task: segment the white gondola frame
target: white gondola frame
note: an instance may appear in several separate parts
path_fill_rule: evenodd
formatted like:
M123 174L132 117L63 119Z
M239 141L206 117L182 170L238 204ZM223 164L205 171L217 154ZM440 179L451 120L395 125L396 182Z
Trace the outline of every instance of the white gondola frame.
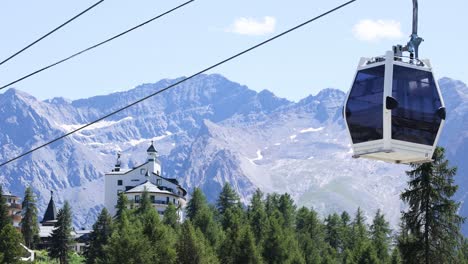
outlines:
M355 74L350 88L346 96L346 100L343 109L343 115L354 155L355 159L361 157L395 163L413 163L430 162L445 122L442 118L438 129L433 146L392 139L392 110L387 109L386 104L386 100L387 96L392 96L393 82L393 73L394 65L426 71L431 73L434 80L437 91L442 107L445 107L438 83L429 60L422 60L424 66L421 66L395 60L395 56L392 51L388 51L385 56L385 60L380 62L366 63L372 60L369 58L361 58ZM348 125L346 114L346 107L355 81L359 72L366 69L377 67L385 64L384 81L384 87L382 100L383 114L383 138L381 139L354 144L351 135Z

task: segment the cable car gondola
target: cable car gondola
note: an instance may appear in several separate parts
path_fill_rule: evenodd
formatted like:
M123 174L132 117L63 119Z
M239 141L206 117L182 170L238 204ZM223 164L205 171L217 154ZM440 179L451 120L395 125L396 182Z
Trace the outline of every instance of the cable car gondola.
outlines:
M413 32L410 40L406 46L397 45L384 56L372 58L361 58L351 89L348 93L344 107L344 118L352 142L352 146L355 158L367 158L396 163L407 163L430 162L443 126L446 115L444 103L429 60L418 60L418 49L422 40L417 34L417 0L413 0ZM403 52L409 52L410 56L404 57Z

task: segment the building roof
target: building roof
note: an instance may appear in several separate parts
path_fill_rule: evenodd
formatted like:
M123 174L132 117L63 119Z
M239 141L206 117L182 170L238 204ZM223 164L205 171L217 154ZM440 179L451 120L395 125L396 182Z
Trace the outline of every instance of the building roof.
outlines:
M168 181L171 182L176 185L182 190L183 194L184 197L187 193L187 190L180 185L177 179L173 178L167 178L157 174L153 172L153 175L157 175L156 176Z
M170 193L170 192L163 190L159 189L156 185L147 180L143 183L132 188L125 192L126 193L141 193L145 191L145 190L149 193Z
M51 237L54 230L55 230L55 226L51 225L52 226L48 226L40 225L39 228L39 236L40 238L44 238ZM72 238L76 240L77 239L81 238L81 237L89 235L93 230L72 230L71 233Z
M149 148L147 150L148 153L157 153L157 151L154 146L152 141L151 144Z
M46 222L54 220L56 220L57 214L55 204L53 200L53 193L51 190L51 197L48 205L43 217L42 222Z
M39 236L40 238L44 238L51 237L53 231L55 227L53 226L46 226L40 225L39 228Z
M20 199L19 198L21 197L12 194L10 191L3 189L3 193L2 196L7 197L12 197Z

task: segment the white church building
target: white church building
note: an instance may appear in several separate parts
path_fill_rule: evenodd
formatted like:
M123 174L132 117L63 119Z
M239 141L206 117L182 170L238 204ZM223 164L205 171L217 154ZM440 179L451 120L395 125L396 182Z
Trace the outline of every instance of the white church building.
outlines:
M183 209L186 204L186 198L187 192L178 182L175 178L168 178L162 176L161 164L158 158L157 152L152 143L147 150L148 156L146 162L138 166L125 170L121 168L120 153L118 156L116 164L114 168L111 172L105 174L105 206L111 215L115 215L118 196L120 193L124 193L128 199L130 207L138 207L143 193L146 189L154 207L160 215L163 215L165 210L170 203L174 204L178 208L180 219L183 219Z

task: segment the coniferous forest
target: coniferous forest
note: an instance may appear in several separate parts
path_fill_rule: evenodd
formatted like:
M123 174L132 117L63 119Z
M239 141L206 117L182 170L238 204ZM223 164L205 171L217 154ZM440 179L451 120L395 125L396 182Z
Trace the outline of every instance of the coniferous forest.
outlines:
M321 218L313 208L298 208L289 194L265 194L258 190L253 194L248 207L241 203L238 195L229 184L225 184L215 204L209 204L203 192L195 187L185 210L186 219L180 221L177 207L170 203L162 218L153 208L148 193L144 193L138 207L133 208L122 193L119 197L116 215L112 218L104 208L94 225L83 257L71 262L100 263L272 263L353 263L357 264L436 263L468 263L468 243L459 230L465 219L458 215L459 204L452 199L458 187L454 183L455 170L445 158L444 149L438 147L431 163L413 164L407 172L408 186L400 196L407 206L401 217L401 224L398 230L392 230L385 216L385 208L374 213L372 219L366 219L365 214L359 207L353 212L337 212ZM37 234L35 201L29 188L25 192L25 218L20 234L8 222L4 208L0 208L0 263L16 263L21 249L14 244L21 241L34 247ZM72 208L66 202L58 215L58 220L52 238L52 244L48 254L51 259L60 263L70 263L70 237Z

